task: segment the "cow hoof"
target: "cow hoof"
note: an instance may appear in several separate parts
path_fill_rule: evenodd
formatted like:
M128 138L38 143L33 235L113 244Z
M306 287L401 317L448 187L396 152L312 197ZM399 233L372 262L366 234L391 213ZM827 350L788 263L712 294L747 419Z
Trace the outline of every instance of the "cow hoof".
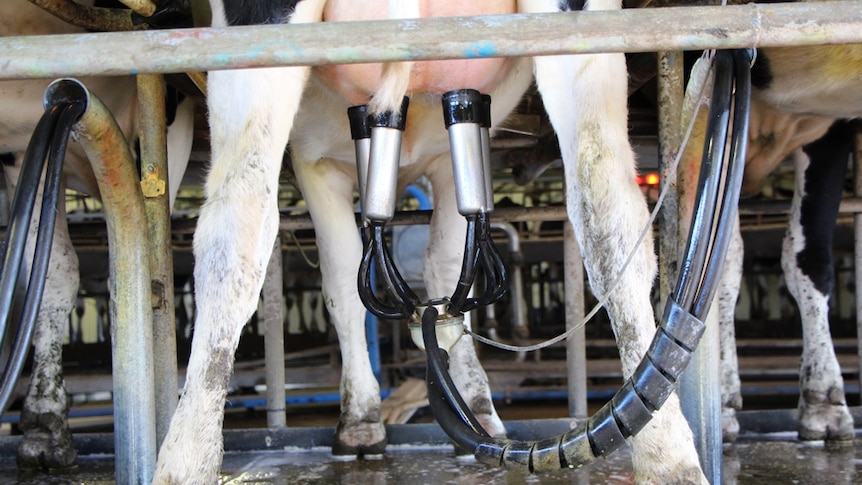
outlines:
M803 441L838 441L853 440L855 436L853 419L846 405L840 404L825 404L808 404L803 407L800 418L799 439Z
M722 438L724 443L731 443L735 442L738 436L740 427L737 417L737 410L729 407L723 407L721 419L722 427Z
M26 471L44 470L59 471L70 470L76 468L77 453L72 443L70 432L59 432L59 436L55 436L50 433L38 432L26 433L19 444L16 457L19 470Z
M340 421L337 427L332 450L333 455L340 458L351 457L367 457L372 458L383 454L387 443L386 432L382 423L376 422L362 422L350 425L343 425Z

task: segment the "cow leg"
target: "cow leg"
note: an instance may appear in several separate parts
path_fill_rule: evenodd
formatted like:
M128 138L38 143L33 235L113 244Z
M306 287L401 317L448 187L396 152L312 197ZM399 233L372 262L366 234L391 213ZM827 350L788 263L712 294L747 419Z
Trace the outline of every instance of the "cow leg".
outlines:
M650 288L656 273L655 257L650 236L636 249L637 238L648 217L646 202L635 181L636 167L627 132L627 78L624 55L543 56L534 59L537 85L560 143L567 183L567 210L582 252L593 292L598 297L605 296L614 278L621 278L606 306L610 316L620 352L624 378L630 377L647 350L655 331L654 311L650 299ZM681 412L677 395L673 393L647 426L631 440L635 480L639 483L708 483L700 468L690 429ZM587 4L592 8L620 8L619 1L595 1ZM637 253L623 272L623 265L628 254L634 247ZM557 1L546 1L542 6L547 10L556 9Z
M365 310L357 290L357 276L362 253L362 246L354 215L353 194L356 178L355 169L345 170L346 163L324 159L311 163L294 159L294 169L314 224L326 305L338 335L342 359L341 394L341 412L332 451L334 455L345 456L383 454L386 443L385 429L381 422L379 385L372 371L365 334Z
M799 306L803 328L803 350L800 373L800 390L799 411L800 421L799 438L805 440L849 440L854 438L853 420L847 408L841 371L832 343L828 319L828 304L834 281L832 254L832 239L852 138L852 131L847 124L838 122L821 140L808 145L795 153L796 187L792 204L791 221L783 244L782 265L789 290Z
M424 268L424 278L429 298L438 298L451 294L457 284L462 263L466 230L466 221L457 211L451 161L450 156L442 156L436 160L428 174L433 187L434 211L430 224L429 240L425 255ZM461 338L452 350L450 357L450 372L456 386L467 404L491 436L505 436L506 430L493 405L488 379L479 362L472 338ZM470 316L468 312L465 316L465 325L470 326Z
M729 443L735 441L739 432L739 425L736 414L742 409L742 400L741 396L735 333L735 312L743 270L742 266L744 248L737 217L721 276L718 297L719 326L720 334L720 369L722 413L722 431L723 441Z
M71 310L74 306L78 290L79 277L77 256L71 244L65 217L65 200L61 196L58 201L58 214L64 215L56 219L46 283L33 335L33 365L27 394L24 401L19 426L23 433L16 455L19 469L63 469L75 466L77 457L68 423L68 412L69 404L62 373L62 340ZM25 259L30 262L34 251L42 193L40 184L35 213L36 218L30 227ZM18 167L6 167L6 176L9 184L10 194L14 193L18 177Z
M237 345L244 325L256 310L279 219L277 204L279 174L285 146L308 73L308 67L211 72L208 78L212 160L205 187L206 201L201 210L194 241L196 298L197 306L193 340L183 393L159 453L154 483L215 483L222 456L222 434L223 410Z

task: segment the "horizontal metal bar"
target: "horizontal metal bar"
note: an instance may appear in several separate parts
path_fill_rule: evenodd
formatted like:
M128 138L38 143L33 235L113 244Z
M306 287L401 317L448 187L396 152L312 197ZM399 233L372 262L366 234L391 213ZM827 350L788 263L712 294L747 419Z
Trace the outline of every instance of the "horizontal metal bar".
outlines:
M115 75L201 71L270 66L341 64L368 62L550 55L607 52L650 52L660 50L697 50L701 49L849 43L862 43L862 22L857 1L693 7L434 18L415 20L390 20L291 25L278 25L12 37L0 38L0 79L14 79L85 75Z
M542 206L540 207L512 207L498 208L490 214L491 222L515 222L538 221L564 221L567 217L565 206ZM428 210L409 211L397 212L391 220L387 222L387 226L414 225L429 224L433 210ZM309 214L299 215L281 215L279 226L280 231L290 231L314 228ZM357 213L357 226L362 223Z
M744 216L751 215L784 215L790 213L791 203L790 199L752 199L748 200L741 200L739 204L739 214ZM839 208L839 214L858 214L862 213L862 197L849 196L842 198Z

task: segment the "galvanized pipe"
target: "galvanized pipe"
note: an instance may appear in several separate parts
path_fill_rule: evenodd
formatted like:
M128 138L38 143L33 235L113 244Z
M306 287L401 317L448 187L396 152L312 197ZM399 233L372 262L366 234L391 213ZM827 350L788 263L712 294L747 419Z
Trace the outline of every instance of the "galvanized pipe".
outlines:
M96 176L103 202L108 231L110 316L112 340L112 363L115 428L114 434L116 482L126 484L149 484L155 467L156 449L152 319L150 276L147 239L140 237L140 229L147 224L142 194L131 152L116 122L108 110L95 96L88 94L88 108L74 129L73 136L86 152ZM58 89L87 89L75 80L64 79L51 83L44 96L48 101Z
M856 315L858 368L860 371L858 377L860 385L860 389L862 389L862 296L859 289L862 288L862 214L857 212L854 216L854 262L856 295L855 302ZM862 197L862 130L858 130L854 140L855 144L853 154L853 158L855 170L854 179L854 194L857 198ZM859 399L862 400L862 394Z
M679 380L678 389L682 411L692 430L695 445L703 472L712 485L721 485L722 447L720 377L719 371L720 361L719 323L716 309L707 314L706 328L697 349L692 354L688 367Z
M38 36L0 38L0 52L4 52L4 62L0 68L0 79L44 78L65 75L116 75L217 70L269 66L341 64L372 62L616 52L653 52L659 50L694 50L720 48L862 43L862 25L858 2L834 2L755 4L729 6L689 7L433 18L290 25L271 25ZM112 45L112 56L103 56L93 45Z
M659 239L659 273L660 309L672 291L676 276L681 245L680 240L686 236L678 233L678 200L676 174L673 164L674 159L678 155L683 131L681 120L684 94L684 76L683 53L679 51L658 52L657 59L658 109L658 137L660 164L660 189L668 191L657 219Z
M279 234L276 238L269 261L262 291L263 301L263 317L265 328L264 348L265 356L266 407L267 427L272 428L282 428L286 426L285 388L284 314L283 308L284 302L284 290L283 267L281 247L281 238Z
M527 320L526 313L521 262L522 257L520 243L520 237L517 230L512 224L508 223L495 222L490 224L491 229L495 229L505 233L508 241L507 245L510 256L513 256L518 261L513 261L510 270L511 279L509 285L511 297L511 305L513 334L521 338L528 338ZM494 306L488 306L489 310Z
M564 224L564 257L565 325L567 331L582 320L585 313L584 290L584 270L582 256L570 221L566 220ZM586 344L585 327L581 326L566 341L566 356L568 403L569 416L577 418L588 418L587 395Z
M541 207L513 207L497 208L489 215L491 222L523 222L546 221L563 221L567 219L566 208L562 206L543 206ZM387 222L387 226L429 224L433 210L412 211L396 212L392 219ZM281 216L279 224L279 231L293 231L305 229L313 229L311 218L307 213L301 215ZM193 227L189 226L188 230L192 233ZM361 226L361 221L356 223Z
M177 406L179 389L174 296L173 259L171 240L170 206L166 140L165 97L165 82L161 75L141 75L137 77L142 177L141 183L147 220L147 230L149 245L149 261L151 277L153 320L153 351L157 448L168 432L170 421Z

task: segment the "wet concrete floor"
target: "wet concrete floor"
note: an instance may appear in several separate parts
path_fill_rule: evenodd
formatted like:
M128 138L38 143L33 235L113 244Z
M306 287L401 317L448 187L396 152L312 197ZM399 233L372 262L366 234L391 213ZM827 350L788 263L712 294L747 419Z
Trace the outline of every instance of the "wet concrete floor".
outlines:
M395 445L388 448L385 456L378 459L346 461L334 459L326 447L236 452L226 452L219 484L299 485L312 484L375 485L473 484L629 484L633 481L629 452L625 447L613 455L577 471L565 470L536 474L496 469L470 459L456 458L449 445ZM748 437L724 449L722 483L730 485L793 484L847 484L862 483L862 438L843 446L825 445L821 443L806 444L795 441L793 433L778 433L755 438ZM20 474L15 468L14 459L7 456L0 458L0 484L37 484L58 485L81 484L105 485L114 484L113 456L109 455L90 455L81 457L78 469L67 473L28 475Z

